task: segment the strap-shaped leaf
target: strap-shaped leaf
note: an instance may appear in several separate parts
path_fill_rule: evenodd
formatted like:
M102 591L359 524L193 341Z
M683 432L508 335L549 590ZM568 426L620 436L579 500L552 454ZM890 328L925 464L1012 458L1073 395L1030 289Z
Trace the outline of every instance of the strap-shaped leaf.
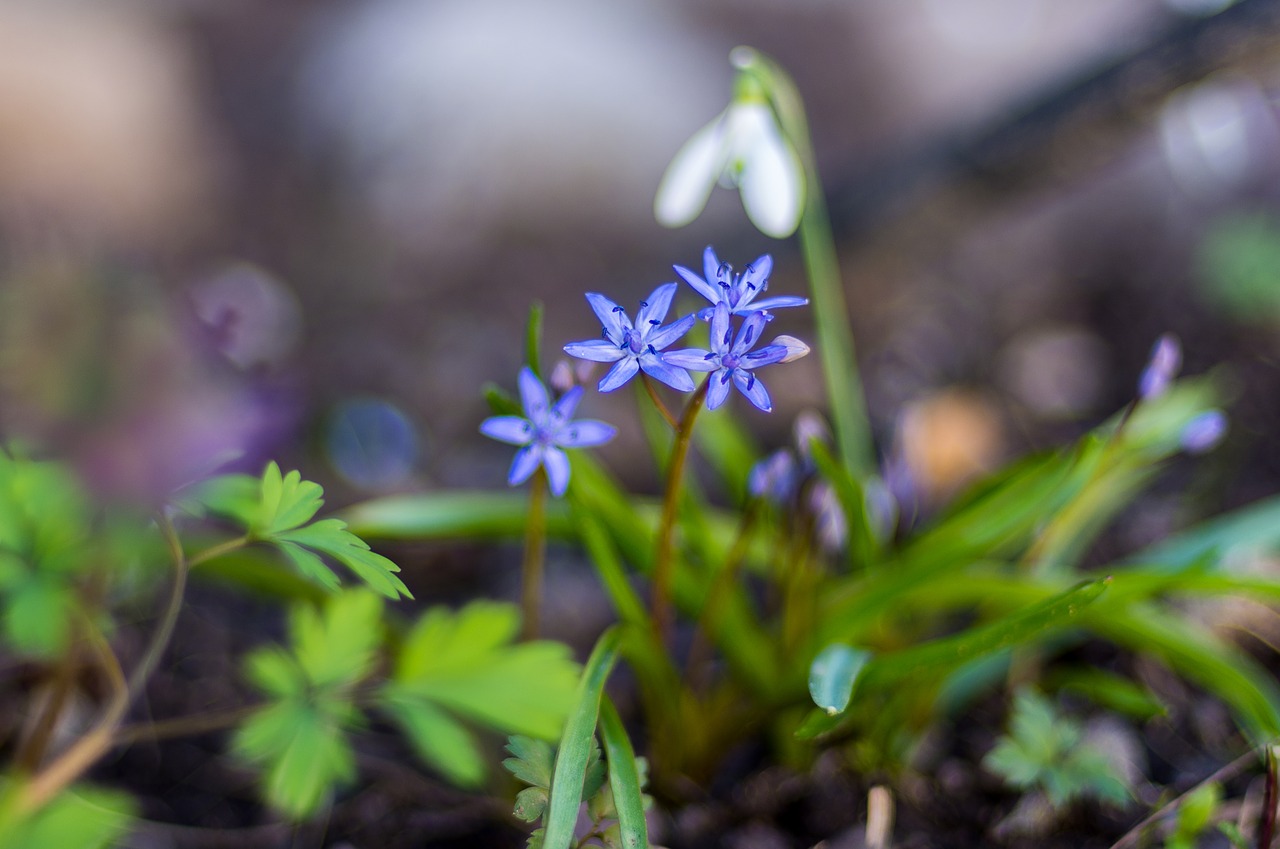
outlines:
M633 748L616 709L606 696L602 701L599 717L599 726L608 768L609 784L618 821L621 846L625 849L646 849L649 845L644 809L644 796Z
M842 713L848 705L859 676L871 656L870 652L841 643L833 643L818 653L810 667L809 680L810 695L817 706L831 715Z

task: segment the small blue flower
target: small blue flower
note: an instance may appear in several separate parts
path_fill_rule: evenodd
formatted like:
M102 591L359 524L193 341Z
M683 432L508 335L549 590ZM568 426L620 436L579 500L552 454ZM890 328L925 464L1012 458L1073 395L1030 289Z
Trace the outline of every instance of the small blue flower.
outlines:
M525 482L541 464L546 470L551 491L558 498L566 491L570 475L569 461L562 448L592 447L607 442L617 433L613 426L594 420L570 420L584 392L579 386L564 394L552 407L546 388L527 365L520 372L518 381L524 417L510 415L487 418L480 426L481 433L497 440L522 447L515 456L508 475L508 483L513 486Z
M708 246L704 251L704 276L700 276L690 269L678 265L673 268L686 282L714 305L725 301L734 315L746 316L755 311L764 311L767 318L772 318L767 312L772 309L808 305L808 299L791 296L779 296L756 301L757 297L766 291L773 263L770 254L763 255L747 266L743 273L735 275L729 263L721 263L712 247ZM699 318L708 321L713 310L709 307L699 312Z
M1146 400L1154 399L1165 392L1179 370L1182 360L1181 347L1176 337L1169 332L1161 335L1154 345L1147 364L1140 378L1138 392L1140 398Z
M1214 408L1198 414L1187 423L1180 434L1180 445L1187 453L1195 455L1205 453L1216 447L1225 437L1228 427L1227 417L1222 410Z
M668 283L656 288L647 301L641 301L635 325L627 316L624 309L605 296L595 293L587 293L586 298L602 324L602 338L572 343L564 346L564 351L572 356L597 362L611 362L616 363L597 385L600 392L609 392L622 386L640 370L679 391L690 392L695 386L687 372L663 362L660 352L686 334L696 321L692 314L665 326L662 325L677 287L677 283Z
M756 368L801 356L808 349L795 339L795 345L774 343L755 351L751 351L768 319L763 311L753 312L746 318L735 339L730 326L730 307L726 301L715 304L710 321L710 339L712 350L692 348L662 354L668 364L695 371L716 372L708 378L707 409L714 410L727 399L730 380L756 407L766 412L772 409L771 399L764 385L751 371Z

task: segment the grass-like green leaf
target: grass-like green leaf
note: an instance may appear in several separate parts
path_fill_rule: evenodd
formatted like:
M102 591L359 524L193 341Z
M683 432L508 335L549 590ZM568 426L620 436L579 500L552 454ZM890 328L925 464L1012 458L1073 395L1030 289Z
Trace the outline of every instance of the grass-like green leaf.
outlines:
M811 664L809 674L809 692L815 704L830 715L835 715L844 711L848 705L859 676L871 656L870 652L840 643L834 643L821 650Z
M643 789L632 745L616 709L608 698L604 697L600 706L599 721L600 734L604 747L608 770L609 787L612 793L614 809L618 820L620 844L625 849L645 849L649 847Z
M589 760L595 747L594 737L604 684L618 657L618 631L611 628L601 636L585 666L574 699L574 706L566 724L558 750L549 804L547 809L544 842L545 849L567 849L571 845L582 799Z

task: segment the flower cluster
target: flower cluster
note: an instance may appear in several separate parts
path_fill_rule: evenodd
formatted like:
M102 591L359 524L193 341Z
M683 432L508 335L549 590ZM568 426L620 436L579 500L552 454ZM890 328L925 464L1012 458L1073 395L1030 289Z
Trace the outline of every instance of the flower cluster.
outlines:
M767 289L773 259L763 254L738 275L708 247L703 254L703 275L677 264L675 272L711 305L666 324L678 283L660 285L640 305L633 322L624 308L600 293L586 293L587 301L601 324L600 337L566 344L563 351L576 358L613 365L596 386L601 393L615 391L641 372L680 392L695 392L695 381L689 372L706 373L706 407L714 410L726 402L731 385L760 410L772 411L772 399L754 371L766 365L795 360L809 352L807 344L784 334L763 347L756 347L774 309L806 305L807 299L796 297L759 298ZM593 420L569 421L583 393L580 387L571 388L554 405L542 383L527 366L521 371L519 384L524 416L496 416L483 421L481 433L520 447L507 478L512 486L526 481L540 465L545 468L553 495L565 493L569 477L569 461L561 449L599 445L614 437L615 428ZM693 329L699 319L709 323L709 347L666 350ZM735 332L734 319L742 319Z

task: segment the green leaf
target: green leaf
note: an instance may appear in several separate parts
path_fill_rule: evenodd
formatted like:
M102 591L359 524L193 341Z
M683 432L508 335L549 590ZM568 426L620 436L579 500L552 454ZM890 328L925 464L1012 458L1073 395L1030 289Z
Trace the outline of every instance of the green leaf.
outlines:
M395 574L400 569L392 561L371 551L364 541L347 531L345 522L331 518L319 521L307 526L277 533L275 539L300 545L325 553L343 563L376 591L394 601L402 595L412 598L408 590Z
M543 379L540 354L541 348L544 306L540 301L534 301L530 307L526 328L526 362L530 368L539 379Z
M135 809L134 801L126 795L79 785L63 792L32 815L22 818L10 803L23 785L13 780L0 780L0 844L0 849L109 849L127 834L131 827Z
M245 660L246 675L253 684L276 699L303 693L307 686L305 674L291 655L279 648L268 648L253 652Z
M429 701L467 718L504 732L553 739L560 731L571 704L579 670L565 645L545 640L511 645L519 626L518 611L513 605L479 601L455 613L436 607L423 615L405 638L392 678L403 697Z
M486 776L486 763L473 735L460 723L428 701L398 690L394 685L388 685L378 693L378 703L406 732L413 747L423 761L436 768L455 784L465 787L479 787Z
M512 813L518 818L527 822L534 822L541 818L549 801L549 795L547 789L542 787L528 787L518 793Z
M294 820L304 820L319 809L337 784L348 782L355 776L354 757L342 731L340 718L332 713L298 701L276 702L251 716L236 734L233 745L242 758L265 767L264 792L267 802Z
M849 704L858 677L871 656L871 652L839 643L833 643L819 652L810 666L809 679L809 692L816 705L831 715L842 713Z
M511 735L506 748L514 756L503 761L503 766L518 779L536 787L550 788L554 761L554 752L549 742L534 739L521 735Z
M645 810L643 788L633 749L616 709L608 698L604 698L600 708L599 723L608 766L609 784L618 820L620 843L624 849L645 849L649 846Z
M73 612L77 606L73 589L62 581L50 576L34 575L6 595L4 602L4 631L7 642L20 652L46 658L57 656L68 647Z
M574 708L567 721L558 750L546 820L545 849L567 849L571 844L581 802L590 754L595 747L594 736L604 684L618 656L618 631L611 628L600 637L583 671L574 700Z
M333 597L320 611L308 606L297 606L292 612L290 627L293 651L312 685L323 687L337 684L353 685L366 677L371 671L382 636L382 604L379 598L366 590L352 590Z

